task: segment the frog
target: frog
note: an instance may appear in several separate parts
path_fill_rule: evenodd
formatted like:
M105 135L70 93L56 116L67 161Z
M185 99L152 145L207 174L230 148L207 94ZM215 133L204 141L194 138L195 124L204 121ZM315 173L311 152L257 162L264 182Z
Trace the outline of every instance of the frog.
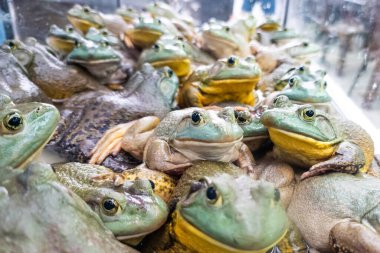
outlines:
M217 59L228 57L231 55L236 55L242 57L246 57L250 55L249 45L242 35L233 33L232 29L227 23L215 20L211 20L202 26L201 33L201 48L207 51Z
M253 57L242 58L235 56L229 56L231 57L221 59L210 65L200 67L195 70L181 87L178 96L178 105L182 108L192 106L201 107L225 101L232 101L253 106L255 102L255 94L254 89L260 78L261 74L261 70Z
M138 243L146 235L156 230L165 223L168 215L168 209L166 203L158 196L153 191L154 184L147 180L142 179L126 180L123 184L115 185L113 180L106 178L102 179L97 177L113 171L103 166L92 165L77 163L66 163L64 164L54 164L53 169L57 175L58 181L74 192L86 202L99 216L107 228L111 230L118 240L124 241L133 245Z
M169 223L158 232L150 236L149 240L145 243L142 252L188 252L266 252L272 248L284 237L288 227L288 221L284 210L279 203L279 192L270 183L262 181L256 181L244 174L234 176L227 173L221 173L214 175L204 176L191 182L177 204ZM247 208L236 208L242 205L252 206ZM243 214L244 210L249 210L247 215ZM272 231L267 233L262 233L261 230ZM210 162L204 161L200 166ZM227 230L221 228L228 226ZM241 218L236 219L237 215Z
M174 97L177 91L179 83L178 78L170 68L154 69L150 64L146 63L129 78L125 86L125 90L112 92L98 91L88 93L75 96L64 102L61 108L62 119L59 124L57 133L47 147L56 151L61 154L65 155L66 159L73 162L87 162L90 158L92 149L105 132L118 124L125 123L147 116L154 116L162 118L174 107L175 100ZM136 167L140 162L124 152L122 152L114 157L109 157L101 164L116 171L120 171L130 168Z
M15 103L28 102L49 102L48 97L44 93L38 86L28 79L27 72L23 65L19 63L15 56L10 53L0 49L0 58L2 59L0 63L0 89L2 94L10 97Z
M327 72L323 70L319 69L314 71L307 65L303 65L299 66L296 66L288 68L288 70L284 73L282 73L282 76L278 78L274 81L275 84L274 88L276 91L280 91L284 89L289 84L289 80L294 76L298 76L301 80L306 82L310 81L314 81L321 78L322 79L326 76Z
M257 21L253 14L249 14L248 16L240 17L237 18L231 21L230 24L231 29L234 34L239 34L243 35L243 36L246 41L250 41L255 37L256 33L256 25Z
M274 144L274 149L275 157L291 164L308 170L301 175L301 180L324 173L337 171L341 172L354 174L360 170L364 172L368 171L374 155L374 146L373 141L367 132L354 122L339 118L335 118L330 115L316 109L311 105L306 104L302 105L292 104L286 96L283 95L276 98L274 104L274 108L264 111L260 118L263 125L268 128L269 135L271 140Z
M304 239L311 248L321 252L380 252L380 244L378 222L378 215L379 205L376 197L380 194L379 179L359 172L354 175L343 173L332 173L308 178L298 183L295 188L293 196L287 211L289 217L298 227Z
M146 48L150 48L161 36L165 34L177 36L181 36L179 32L173 24L168 20L164 18L155 18L144 16L139 16L139 18L135 20L133 24L126 30L125 35L125 40L130 40L130 42L126 41L124 42L128 45L132 44L136 47L143 49Z
M1 156L0 163L0 167L25 168L40 152L42 150L53 134L57 126L60 116L58 111L53 105L37 102L31 102L19 104L13 103L9 96L4 95L0 93L0 119L2 123L0 126L0 152Z
M72 8L67 11L67 15L66 16L67 18L74 27L79 30L83 33L86 34L90 27L101 28L105 26L104 21L100 14L96 11L92 9L88 6L82 6L78 4L75 4Z
M67 64L73 64L78 65L85 68L88 71L96 78L98 79L101 84L106 85L112 88L112 84L118 84L122 83L126 80L127 76L126 72L122 69L121 60L122 62L121 55L114 50L106 40L99 43L95 43L91 41L78 42L76 46L72 52L67 56Z
M80 68L73 66L69 66L57 58L48 51L45 46L37 42L34 38L31 37L26 39L25 44L17 40L8 40L0 47L5 51L10 52L17 58L18 62L26 68L29 79L41 88L48 97L57 100L65 99L80 91L105 89L97 81Z
M61 59L64 59L75 47L75 43L83 40L83 35L78 32L70 25L66 25L65 29L63 29L54 24L50 26L49 32L46 39L46 43L59 55Z
M302 63L303 62L309 62L311 58L312 59L317 57L321 53L321 49L322 50L320 46L314 43L311 43L307 41L303 41L299 43L296 43L296 45L286 48L286 52L294 59Z
M132 24L135 19L139 17L139 12L135 9L129 6L125 6L125 5L117 9L116 10L116 14L120 15L124 20L126 23L131 24Z
M228 108L220 112L198 108L188 108L170 112L156 127L152 135L148 140L144 150L143 161L149 169L161 171L171 175L181 175L185 170L191 166L193 161L204 160L234 162L244 171L249 173L253 170L254 160L252 154L246 145L241 141L243 137L243 131L236 122L235 115L233 108Z
M282 30L275 31L271 33L270 34L270 42L273 43L277 45L283 45L292 41L292 40L299 39L300 37L300 35L293 30L291 29L285 28Z
M117 240L109 229L105 227L98 215L77 195L59 183L50 165L38 163L29 166L24 170L0 166L0 217L2 221L0 225L0 243L2 252L21 252L82 252L87 253L94 252L98 253L105 252L123 252L136 253L137 251ZM17 210L17 212L9 212L9 210Z

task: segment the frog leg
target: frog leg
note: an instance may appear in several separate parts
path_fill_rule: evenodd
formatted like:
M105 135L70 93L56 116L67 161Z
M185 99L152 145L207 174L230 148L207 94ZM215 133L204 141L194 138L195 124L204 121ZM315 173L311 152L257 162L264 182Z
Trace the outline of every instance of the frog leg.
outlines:
M365 164L365 157L363 152L361 148L355 144L348 142L341 142L332 157L328 160L318 163L312 166L309 171L306 172L301 175L301 180L310 177L322 174L329 172L343 172L351 174L357 173Z
M343 221L338 223L334 226L330 232L329 237L329 242L330 246L335 252L350 253L380 253L380 236L374 231L370 228L360 223L354 221L346 220Z
M162 171L168 174L179 175L183 173L187 168L193 166L189 159L180 153L175 151L173 152L170 148L169 144L166 141L157 139L159 140L155 140L148 145L144 157L144 161L149 169Z
M123 141L126 136L130 136L125 139L129 140L137 140L133 143L139 145L134 149L142 149L140 152L142 153L148 138L150 137L153 130L158 124L161 120L157 117L153 116L149 116L124 124L118 125L108 130L98 142L90 154L92 155L89 163L94 164L101 164L107 156L111 155L116 156L120 151L123 146ZM148 131L148 133L144 132ZM126 151L128 152L128 148Z
M257 179L258 175L255 175L258 173L255 173L254 166L256 163L252 154L250 150L246 144L242 143L239 150L239 154L238 158L235 163L236 163L237 166L245 171L255 179Z
M196 82L189 84L185 84L181 92L180 91L181 96L178 96L178 103L181 108L192 107L203 107L203 105L201 101L202 94L200 92L198 88L200 84L198 83L200 82Z

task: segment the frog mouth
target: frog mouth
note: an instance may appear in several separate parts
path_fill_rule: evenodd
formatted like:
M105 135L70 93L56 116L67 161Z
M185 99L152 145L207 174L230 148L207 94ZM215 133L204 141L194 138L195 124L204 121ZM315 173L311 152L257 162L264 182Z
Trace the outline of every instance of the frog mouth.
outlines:
M109 58L111 59L107 59L91 60L88 61L84 60L70 59L69 61L73 63L75 63L85 65L97 65L102 64L115 63L119 63L120 61L120 59L116 58Z
M173 213L172 230L178 240L179 241L188 248L194 250L205 249L209 252L237 253L265 253L271 249L283 239L287 232L287 228L283 233L278 239L271 244L264 248L256 250L247 250L235 248L231 246L225 244L207 235L195 227L191 224L182 216L178 210Z
M177 59L166 59L153 62L149 62L156 68L161 68L159 67L169 66L176 74L179 77L187 76L190 73L191 69L191 64L190 59L186 58L181 58Z

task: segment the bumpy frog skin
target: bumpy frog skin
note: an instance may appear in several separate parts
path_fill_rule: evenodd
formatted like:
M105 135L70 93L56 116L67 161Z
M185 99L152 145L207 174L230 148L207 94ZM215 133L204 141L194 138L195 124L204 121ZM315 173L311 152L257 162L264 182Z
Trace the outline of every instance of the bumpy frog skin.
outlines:
M91 151L104 133L118 124L127 123L146 116L154 116L162 118L169 112L174 105L174 97L177 91L179 83L178 78L168 67L157 70L153 68L150 64L145 64L130 77L125 85L125 90L121 92L92 92L85 94L76 96L66 101L61 108L62 118L57 134L50 144L57 152L62 153L71 161L87 162L91 155ZM108 157L102 164L110 168L117 170L122 170L127 168L134 167L139 163L136 160L124 153L113 157Z
M111 252L124 253L128 252L135 253L136 251L117 241L112 234L103 224L96 213L91 210L82 199L62 185L57 180L54 173L49 165L35 164L23 171L1 167L0 180L0 217L1 221L0 228L0 243L2 252L36 253L41 252L73 252L94 253ZM17 210L17 212L10 212L10 210Z
M169 252L232 252L251 252L264 253L271 249L285 235L288 225L286 213L279 203L280 195L272 184L262 181L255 181L246 175L234 176L227 174L219 174L214 176L204 177L191 183L190 188L181 198L173 215L173 221L168 225L171 238L175 241L166 245L170 245ZM156 252L164 252L160 247L160 241L155 240L156 244L152 246Z
M84 41L83 43L79 43L76 47L67 57L67 62L70 64L76 64L81 66L87 69L91 74L100 79L102 83L108 83L112 81L110 76L120 69L121 64L121 59L119 54L115 51L112 48L108 43L109 42L104 41L98 44L94 43L91 41Z
M67 12L67 17L74 27L84 33L88 33L87 32L90 27L100 28L104 27L104 22L102 18L99 14L99 13L93 10L89 7L87 6L83 6L76 4Z
M207 24L202 27L202 41L203 39L202 47L206 50L210 51L217 59L220 59L232 55L236 55L242 57L246 57L250 55L250 51L248 43L245 39L238 34L234 34L229 26L225 23L216 20L212 20Z
M178 77L185 77L189 75L191 70L191 60L189 55L186 50L187 45L183 41L169 37L163 38L162 36L151 48L145 49L141 55L139 60L139 64L146 62L150 63L155 67L162 67L167 66L171 68L175 72Z
M17 60L10 52L7 52L0 49L0 89L2 94L5 95L10 96L12 100L16 103L36 101L37 102L47 102L48 98L39 87L28 79L26 70Z
M113 232L116 237L120 240L130 239L143 236L161 227L165 222L168 214L168 210L164 201L153 192L151 183L147 180L137 179L133 181L126 181L121 185L115 185L113 180L105 179L96 179L96 177L113 171L101 166L76 163L67 163L69 164L54 165L53 167L60 182L73 191L86 201L99 216L107 227Z
M300 182L296 187L293 197L288 209L289 218L294 221L308 245L320 252L346 252L357 253L366 252L371 253L380 252L379 220L380 216L380 209L378 200L380 196L380 179L368 176L363 176L360 172L356 175L350 175L343 173L333 173L329 174L310 178Z
M75 93L86 90L95 90L102 89L99 83L88 74L78 67L72 66L68 66L53 55L46 49L46 47L40 44L33 38L28 38L23 45L21 41L13 40L5 41L2 47L5 50L12 53L23 66L27 69L29 78L45 92L45 94L54 99L63 99L71 96Z
M73 27L69 25L67 25L65 29L62 29L55 25L51 25L49 31L48 35L46 39L46 43L55 51L59 53L62 58L63 58L72 51L75 47L76 42L79 42L83 40L83 38L81 34L76 31L75 31Z
M367 171L373 159L374 148L372 139L364 129L350 121L335 119L315 109L310 105L293 105L286 96L278 96L275 101L275 107L264 112L260 119L264 126L268 128L270 138L275 145L275 153L278 158L297 166L305 168L310 170L302 175L302 179L312 176L331 171L340 171L348 173L355 173L360 169L363 171Z
M59 120L59 112L54 106L41 103L33 102L15 105L8 96L0 94L0 168L9 166L15 168L23 168L32 161L35 156L39 153L51 137L55 130Z
M226 101L231 101L250 105L254 105L254 95L253 91L260 77L261 73L260 69L254 58L250 57L245 58L245 59L234 56L230 56L229 58L219 60L212 65L200 67L190 76L181 88L179 92L178 101L179 106L183 108L193 106L201 107Z
M164 19L144 17L141 16L134 22L133 27L126 31L126 35L131 41L134 45L140 48L148 48L152 46L162 35L166 34L179 36L180 35L177 29L170 24L171 23Z
M174 111L168 114L157 126L147 144L144 151L144 161L148 168L161 171L170 174L182 174L182 172L192 165L191 161L202 160L206 160L230 162L236 162L240 168L248 172L252 171L254 162L252 155L246 145L241 142L243 135L243 131L236 122L233 108L230 108L219 112L197 108L190 108L182 110Z

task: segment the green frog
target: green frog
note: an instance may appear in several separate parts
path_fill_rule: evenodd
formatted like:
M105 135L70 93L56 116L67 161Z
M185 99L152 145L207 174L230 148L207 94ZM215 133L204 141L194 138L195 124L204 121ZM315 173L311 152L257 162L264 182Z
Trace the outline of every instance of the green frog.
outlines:
M181 175L187 168L191 166L193 161L202 160L207 160L229 162L235 162L243 170L249 172L253 170L254 159L248 147L241 141L243 137L243 131L236 122L235 115L233 108L228 108L220 112L198 108L188 108L171 112L158 124L146 145L144 152L143 160L149 169L157 170L174 175Z
M126 38L124 39L129 39L133 45L139 48L150 48L161 36L165 34L169 35L180 36L180 33L170 21L164 18L154 18L141 16L135 20L131 28L128 29L125 34ZM131 43L126 42L127 45Z
M64 59L75 47L75 43L82 41L83 39L82 35L78 32L70 25L68 25L63 29L54 24L50 26L49 32L46 39L46 43L56 52L59 54L60 58Z
M170 221L163 229L152 235L144 245L142 252L187 252L256 252L265 253L284 237L288 227L288 221L284 210L279 203L280 194L270 183L262 181L256 181L245 175L231 175L227 173L216 173L212 170L197 170L197 168L210 168L214 162L203 161L193 165L198 172L193 174L194 180L189 181L185 191L182 178L176 188L181 188L182 194ZM232 165L224 164L227 168ZM243 204L247 208L240 208ZM208 176L200 176L204 173ZM245 216L244 210L248 211Z
M300 35L294 31L295 30L285 28L285 29L277 31L270 33L270 41L275 44L279 45L283 45L292 41L292 40L299 39L300 37Z
M60 117L57 109L53 106L48 104L33 102L15 105L9 97L0 93L0 122L2 122L0 125L0 168L9 166L15 168L25 168L39 153L43 148L53 134L57 126Z
M249 14L248 16L240 17L239 17L231 22L230 26L234 34L239 34L243 35L243 36L246 41L250 41L255 37L256 33L256 25L257 21L253 14Z
M168 209L165 202L152 191L153 184L148 180L138 179L131 181L125 181L123 184L115 185L113 179L97 179L97 177L113 171L105 167L100 166L76 163L69 163L65 164L56 164L52 166L60 183L64 185L81 197L99 216L102 220L107 228L111 230L118 240L125 241L132 244L138 243L144 236L160 228L166 221L168 214Z
M271 141L275 144L275 157L289 163L309 170L301 176L302 179L328 172L335 171L339 171L353 174L360 170L364 172L368 170L374 155L374 147L372 139L366 131L356 124L351 121L340 119L336 119L329 115L320 111L316 110L310 105L298 105L292 104L286 96L278 96L275 100L273 109L269 109L264 112L260 119L264 126L268 128Z
M39 102L48 102L49 100L43 92L38 86L28 79L26 70L11 53L0 49L0 89L2 94L5 95L10 96L13 101L17 103L34 101Z
M116 10L116 14L120 15L124 20L126 23L130 24L134 23L132 22L139 17L139 12L135 9L131 7L127 6L122 6Z
M104 89L100 86L99 82L92 77L80 68L73 66L69 66L57 58L46 49L46 47L37 42L34 38L28 38L25 42L25 44L16 40L10 40L3 42L2 49L12 53L17 59L26 69L30 80L40 87L48 97L55 99L65 99L80 91Z
M300 43L297 43L293 46L286 48L286 52L293 58L301 62L307 62L311 59L317 56L321 53L321 49L322 50L320 46L314 43L304 41Z
M357 253L366 252L371 253L380 252L379 221L379 210L378 196L380 196L380 179L373 177L364 175L360 173L353 175L342 173L332 173L306 179L297 184L287 212L289 217L298 227L304 239L310 247L321 252L344 252Z
M236 55L242 57L246 57L250 55L249 45L242 35L233 33L231 27L226 23L219 21L214 20L210 20L209 23L203 24L201 33L202 41L202 48L205 50L210 52L215 58L219 59L227 57L231 55Z
M67 17L70 22L76 29L80 30L84 35L88 31L90 27L101 28L105 26L104 21L100 14L88 6L82 6L78 4L76 4L70 9L69 9L67 13Z
M65 154L70 161L86 162L89 158L92 150L97 142L106 131L119 124L129 122L143 117L152 115L157 117L162 118L169 112L174 105L174 99L179 83L178 79L172 70L167 67L155 70L150 64L144 64L140 70L135 72L129 79L125 86L125 90L118 92L92 92L75 96L66 101L61 108L62 115L62 119L55 137L50 143L50 147L61 153ZM130 167L134 167L140 162L123 152L115 157L109 157L104 161L103 165L120 171Z
M192 106L200 107L225 101L231 101L249 105L254 105L255 101L255 94L254 89L260 78L261 74L260 68L253 57L241 58L235 56L231 56L227 58L221 59L210 65L197 68L181 87L178 97L178 103L181 108Z
M289 67L286 71L281 74L281 76L274 80L275 85L274 88L276 91L280 91L284 89L289 83L289 80L294 76L298 76L302 81L307 82L312 81L316 81L317 79L324 78L326 74L326 72L322 70L312 71L309 65L302 65L300 66L295 66Z
M12 169L1 166L0 181L0 217L2 221L0 225L0 243L2 252L17 252L21 253L40 252L68 252L99 253L103 252L136 253L137 251L117 241L110 230L105 227L97 214L78 196L59 183L50 165L42 164L35 164L28 167L25 171L17 169ZM13 212L9 210L18 210Z

